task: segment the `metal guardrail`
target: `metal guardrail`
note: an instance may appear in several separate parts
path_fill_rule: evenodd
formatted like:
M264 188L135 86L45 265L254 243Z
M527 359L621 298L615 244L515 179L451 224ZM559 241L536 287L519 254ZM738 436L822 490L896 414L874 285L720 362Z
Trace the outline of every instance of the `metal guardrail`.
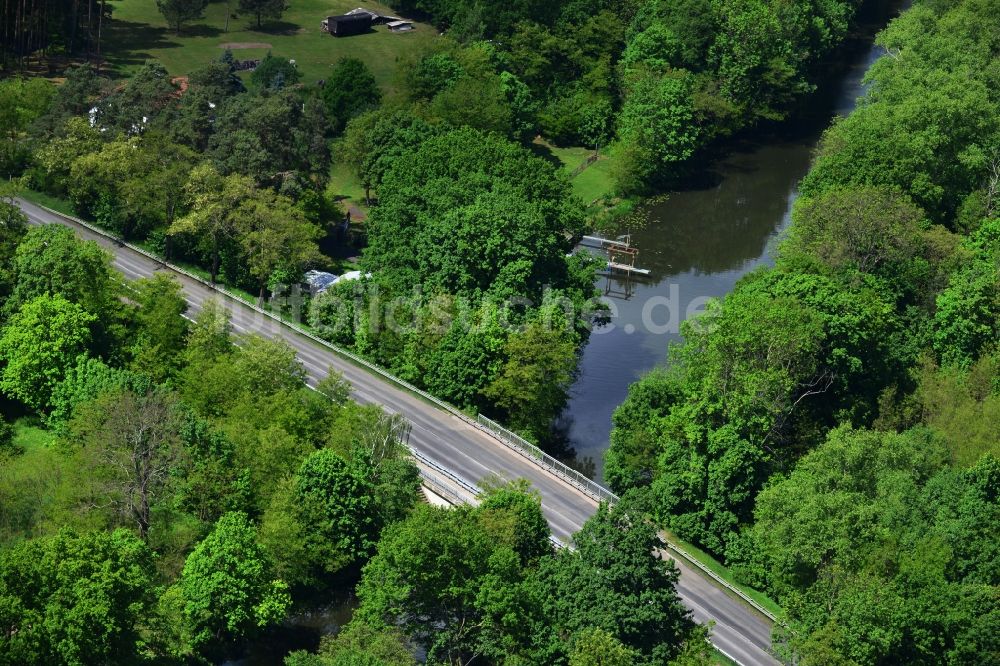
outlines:
M409 449L412 456L420 463L432 469L439 474L449 479L473 497L477 497L483 492L480 488L462 477L456 473L435 462L427 457L411 446L410 445ZM456 493L439 482L431 475L422 472L421 477L431 481L434 487L444 489L446 494L454 498L460 503L464 503L464 500Z
M687 562L695 567L712 579L715 583L736 595L745 603L750 606L773 622L782 623L775 615L765 608L744 592L724 579L677 544L667 539L661 534L663 540L667 549L673 551Z
M52 214L70 221L152 260L161 265L248 307L350 360L391 382L415 394L482 431L530 461L549 471L593 499L613 503L620 499L614 493L549 455L520 436L481 414L474 420L458 409L353 353L319 337L296 322L289 321L224 288L167 261L98 227L78 218L63 214L46 206L32 203ZM746 603L773 621L778 622L775 616L743 592L722 578L677 545L665 540L667 546L720 585L738 596ZM411 447L415 457L458 483L475 495L479 494L479 489L444 467L434 463ZM557 547L566 547L558 538L550 537ZM435 486L442 485L433 480Z
M619 497L611 491L593 480L556 459L520 436L485 416L480 414L477 419L479 424L507 446L533 462L544 467L557 476L599 502L604 501L612 504L618 501Z

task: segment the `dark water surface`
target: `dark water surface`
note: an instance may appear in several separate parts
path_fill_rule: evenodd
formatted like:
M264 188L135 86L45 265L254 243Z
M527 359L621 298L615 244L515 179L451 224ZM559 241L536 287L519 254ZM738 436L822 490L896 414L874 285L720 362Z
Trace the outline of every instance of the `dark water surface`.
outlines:
M678 340L679 321L703 309L706 299L726 295L739 278L755 268L773 263L773 250L789 221L798 181L806 174L819 137L835 116L849 114L864 89L862 81L865 71L883 52L871 42L875 33L900 11L900 2L886 2L877 7L871 2L840 57L848 65L819 84L819 90L807 100L809 107L789 123L738 143L729 155L717 161L690 188L669 194L667 201L649 208L645 228L632 234L632 243L640 251L635 265L651 270L650 278L628 282L624 279L602 277L599 283L614 314L610 326L595 331L583 352L580 375L571 390L571 398L561 420L582 469L592 460L596 479L603 476L603 452L608 448L612 412L625 399L629 385L666 360L668 343Z

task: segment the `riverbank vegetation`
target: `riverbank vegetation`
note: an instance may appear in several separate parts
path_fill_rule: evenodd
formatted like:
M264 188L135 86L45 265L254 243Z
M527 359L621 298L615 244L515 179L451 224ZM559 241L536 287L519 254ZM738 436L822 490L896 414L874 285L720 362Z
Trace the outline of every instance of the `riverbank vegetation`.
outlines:
M981 663L998 659L997 566L991 535L1000 519L997 490L1000 449L995 413L1000 389L997 343L1000 322L1000 215L996 200L1000 178L1000 105L995 38L1000 26L981 1L918 2L878 36L887 53L869 71L870 88L855 111L828 129L793 210L793 222L773 268L754 271L703 316L684 324L683 341L669 351L669 366L640 380L616 413L606 476L617 491L643 487L655 514L675 532L723 558L746 581L769 592L788 613L789 630L781 637L800 664Z

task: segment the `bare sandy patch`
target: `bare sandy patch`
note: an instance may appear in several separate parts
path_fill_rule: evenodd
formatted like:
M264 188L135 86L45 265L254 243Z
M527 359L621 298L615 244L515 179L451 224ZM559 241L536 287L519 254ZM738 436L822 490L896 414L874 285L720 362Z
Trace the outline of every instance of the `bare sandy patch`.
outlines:
M272 45L269 43L245 42L231 42L219 44L219 48L232 50L247 49L272 49Z

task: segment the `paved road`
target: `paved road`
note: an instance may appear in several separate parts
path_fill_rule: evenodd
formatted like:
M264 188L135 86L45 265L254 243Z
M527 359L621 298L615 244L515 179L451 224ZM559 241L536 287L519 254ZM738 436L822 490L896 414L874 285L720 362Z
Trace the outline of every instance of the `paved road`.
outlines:
M402 414L412 425L409 444L435 463L474 483L492 474L527 479L541 495L543 510L555 536L565 543L596 510L596 503L582 492L504 446L479 429L377 376L289 328L233 299L226 298L202 283L174 272L182 286L192 315L198 312L206 300L215 299L230 311L234 331L282 338L295 348L312 384L326 376L331 366L341 373L353 386L353 396L358 402L379 404L389 412ZM698 622L715 621L712 641L719 649L744 666L779 664L769 653L771 623L731 597L694 569L678 561L681 574L678 592ZM72 227L80 237L97 242L113 254L115 267L130 280L152 276L156 271L169 270L165 266L65 218L25 201L17 201L32 224L60 223Z

